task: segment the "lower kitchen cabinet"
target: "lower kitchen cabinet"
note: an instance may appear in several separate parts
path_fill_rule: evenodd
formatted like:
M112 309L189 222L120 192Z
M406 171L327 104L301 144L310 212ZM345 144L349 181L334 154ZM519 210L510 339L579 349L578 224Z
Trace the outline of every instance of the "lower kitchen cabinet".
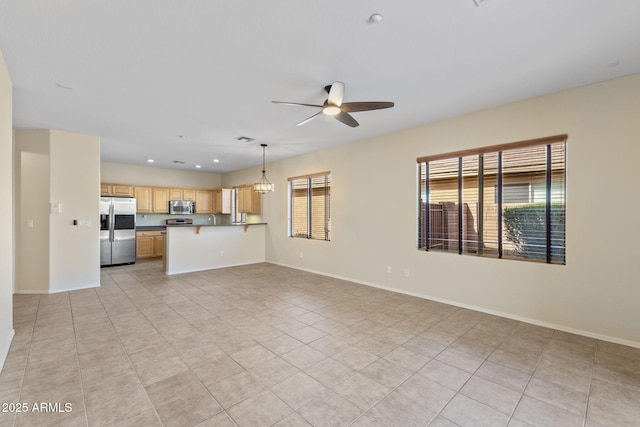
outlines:
M136 258L150 258L163 256L164 252L164 241L165 237L162 231L140 231L136 233Z

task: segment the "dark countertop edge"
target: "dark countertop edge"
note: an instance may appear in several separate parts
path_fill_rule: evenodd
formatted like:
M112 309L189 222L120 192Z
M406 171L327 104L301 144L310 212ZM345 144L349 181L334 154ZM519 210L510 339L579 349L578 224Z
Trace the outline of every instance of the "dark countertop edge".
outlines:
M166 230L166 226L162 225L156 225L152 226L138 226L136 227L136 231L162 231Z
M180 228L193 227L241 227L255 225L265 225L268 223L262 222L260 223L254 223L232 224L215 224L217 225L209 224L186 224L168 225L165 227L176 227Z

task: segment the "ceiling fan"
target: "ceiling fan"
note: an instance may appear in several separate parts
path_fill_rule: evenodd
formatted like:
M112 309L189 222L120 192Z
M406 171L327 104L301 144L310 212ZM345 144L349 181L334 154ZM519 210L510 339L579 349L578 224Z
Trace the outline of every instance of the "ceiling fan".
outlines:
M329 96L322 105L302 103L278 101L272 101L273 103L298 106L304 106L322 108L319 112L296 124L296 127L307 123L319 115L324 114L333 117L339 121L351 127L356 127L360 125L349 113L389 108L394 106L394 102L351 102L343 103L345 83L337 81L324 87Z

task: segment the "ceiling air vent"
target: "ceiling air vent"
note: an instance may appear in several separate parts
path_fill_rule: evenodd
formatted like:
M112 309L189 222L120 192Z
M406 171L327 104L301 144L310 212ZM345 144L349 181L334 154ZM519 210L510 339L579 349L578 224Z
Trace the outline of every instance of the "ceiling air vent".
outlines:
M187 162L178 160L173 160L172 163L177 164L184 164Z

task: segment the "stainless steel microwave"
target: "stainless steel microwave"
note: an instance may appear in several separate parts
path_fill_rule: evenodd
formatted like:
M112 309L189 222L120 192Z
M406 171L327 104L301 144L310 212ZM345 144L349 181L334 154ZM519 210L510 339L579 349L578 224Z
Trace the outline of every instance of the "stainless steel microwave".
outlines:
M177 214L181 215L190 214L196 214L196 206L194 201L182 200L170 200L169 203L169 214Z

